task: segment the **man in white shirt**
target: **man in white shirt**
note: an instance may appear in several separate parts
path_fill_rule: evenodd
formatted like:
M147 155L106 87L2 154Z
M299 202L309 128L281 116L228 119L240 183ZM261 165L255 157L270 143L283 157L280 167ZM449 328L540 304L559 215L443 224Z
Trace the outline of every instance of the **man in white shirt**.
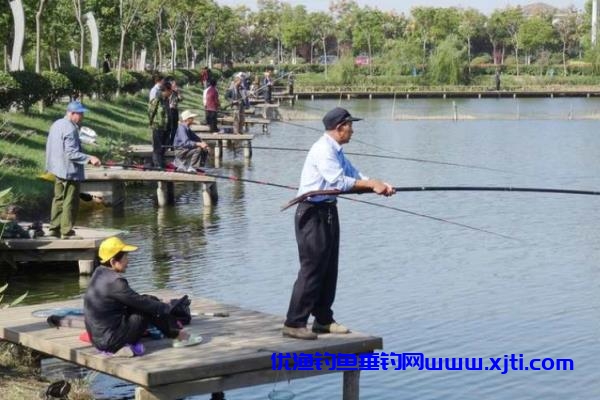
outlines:
M312 196L298 205L295 215L295 229L301 266L294 286L286 319L282 332L284 336L309 340L317 339L317 333L331 333L342 334L349 333L349 329L334 320L332 308L335 296L337 282L339 247L339 223L335 196ZM353 122L361 120L353 117L347 110L337 107L327 113L323 119L326 132L310 149L303 167L298 195L316 190L337 189L343 191L355 188L369 188L379 195L390 196L396 192L391 185L380 180L369 178L358 171L345 156L341 146L350 141L353 133ZM315 318L311 331L306 326L311 313Z

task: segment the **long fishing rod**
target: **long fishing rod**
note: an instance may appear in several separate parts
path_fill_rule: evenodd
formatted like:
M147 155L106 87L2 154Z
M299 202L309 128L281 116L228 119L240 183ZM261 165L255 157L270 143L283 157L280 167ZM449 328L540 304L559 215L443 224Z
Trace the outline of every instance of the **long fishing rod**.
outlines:
M399 155L397 156L388 156L380 155L379 158L385 158L416 162L460 167L465 168L484 170L511 174L515 174L517 172L505 170L481 166L476 165L439 161L434 160L402 156L397 152L366 142L360 140L353 137L351 141L375 148L376 149ZM323 130L300 124L291 123L289 121L273 120L273 122L285 124L323 133ZM356 153L344 152L345 154L364 155L360 153ZM257 147L253 146L253 148L261 148ZM373 154L368 156L374 156Z
M398 160L421 162L425 162L437 164L456 166L465 167L488 170L496 172L513 173L509 171L485 167L464 164L460 164L445 162L404 157L383 155L367 153L348 152L344 151L344 154L349 155L369 157L376 158ZM252 146L252 149L277 150L275 151L291 151L308 152L310 149L304 149L281 147L270 147Z
M293 190L299 189L294 186L279 184L271 182L241 178L231 175L226 175L209 173L202 169L198 169L197 172L181 171L177 171L173 164L169 164L166 168L154 167L150 167L139 164L132 164L116 163L112 161L108 161L102 167L113 167L132 168L138 170L148 170L169 172L205 176L234 181L264 185L268 186ZM400 208L348 197L344 196L338 196L346 200L353 201L382 208L388 209L412 215L450 224L464 228L501 237L513 240L521 240L512 237L487 230L456 222L437 217L427 215ZM337 195L344 194L338 191Z
M567 189L545 188L519 187L514 187L508 186L504 187L490 186L424 186L422 187L416 186L414 187L393 187L396 192L440 191L484 191L507 192L526 192L545 193L562 194L585 195L600 195L600 191ZM344 191L333 189L309 191L291 200L281 208L282 211L311 197L320 195L329 196L337 196L347 194L352 194L373 193L372 188L357 188Z
M297 190L297 187L286 185L263 181L241 178L231 175L216 174L208 172L204 169L196 169L196 171L180 171L174 164L170 163L164 168L158 167L146 166L142 164L137 164L117 163L113 161L107 161L102 167L120 167L126 169L132 169L142 171L155 171L176 173L178 174L197 175L204 176L227 180L250 183L264 185L273 187L284 188L292 190Z

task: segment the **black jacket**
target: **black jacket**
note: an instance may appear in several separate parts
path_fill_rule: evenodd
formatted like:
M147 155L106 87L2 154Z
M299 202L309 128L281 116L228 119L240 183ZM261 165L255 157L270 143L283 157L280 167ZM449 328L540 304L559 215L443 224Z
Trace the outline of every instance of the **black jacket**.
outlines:
M104 350L114 349L116 343L122 344L128 330L127 321L129 314L138 313L147 315L151 318L164 316L169 313L170 306L148 296L139 294L129 287L127 280L119 273L105 266L100 266L94 272L84 297L84 312L86 329L90 334L92 342L97 349Z

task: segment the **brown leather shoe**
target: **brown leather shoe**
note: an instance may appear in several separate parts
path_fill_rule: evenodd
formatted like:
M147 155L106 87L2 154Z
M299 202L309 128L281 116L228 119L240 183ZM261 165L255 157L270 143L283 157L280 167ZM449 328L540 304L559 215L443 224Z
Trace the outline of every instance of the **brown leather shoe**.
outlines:
M288 337L305 340L317 340L318 336L305 327L301 327L295 328L284 325L282 331L283 336Z

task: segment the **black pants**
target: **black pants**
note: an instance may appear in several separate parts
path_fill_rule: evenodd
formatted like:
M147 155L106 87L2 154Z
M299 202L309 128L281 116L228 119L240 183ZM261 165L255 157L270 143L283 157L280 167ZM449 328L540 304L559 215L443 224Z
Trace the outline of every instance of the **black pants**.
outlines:
M334 321L332 307L335 298L338 270L339 240L340 236L338 215L335 203L314 203L304 202L298 205L295 216L295 231L299 254L300 268L293 290L285 324L291 327L302 327L306 326L310 313L314 315L316 321L322 324L328 324Z
M172 338L176 338L180 330L177 324L176 318L170 315L161 317L151 316L134 311L124 315L119 330L122 334L115 336L107 346L108 347L100 350L112 352L114 353L127 344L134 344L140 341L148 327L150 323L155 326L162 332L165 337Z
M179 113L177 108L170 108L169 110L168 125L169 136L166 143L163 145L172 146L176 133L178 126L179 117Z
M210 128L210 132L214 133L219 131L217 124L218 120L217 111L211 111L207 110L206 113L206 118L207 124Z
M169 138L169 133L167 130L159 129L153 129L152 134L153 153L152 156L153 164L155 167L162 168L164 167L164 161L165 147L162 146L166 146Z

